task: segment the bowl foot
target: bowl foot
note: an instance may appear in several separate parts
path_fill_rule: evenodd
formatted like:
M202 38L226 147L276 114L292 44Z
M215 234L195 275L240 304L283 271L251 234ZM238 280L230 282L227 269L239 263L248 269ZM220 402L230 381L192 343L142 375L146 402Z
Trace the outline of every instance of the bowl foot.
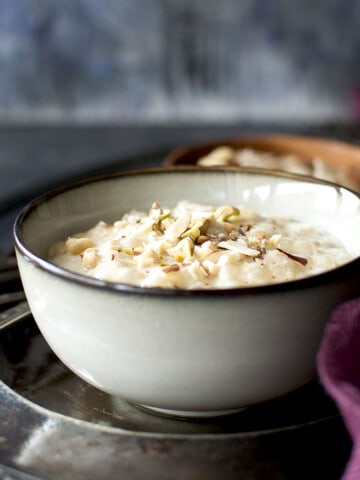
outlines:
M220 410L206 410L202 411L182 410L176 410L159 408L141 404L133 404L138 408L146 412L157 415L167 417L179 419L202 419L230 415L237 413L245 409L247 407L238 408L234 409Z

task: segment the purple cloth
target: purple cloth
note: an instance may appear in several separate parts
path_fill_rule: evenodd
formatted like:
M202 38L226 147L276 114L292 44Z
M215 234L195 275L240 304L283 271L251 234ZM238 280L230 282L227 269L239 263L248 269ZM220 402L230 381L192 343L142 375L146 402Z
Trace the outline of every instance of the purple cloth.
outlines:
M360 474L360 298L343 303L335 309L325 330L317 357L319 377L324 387L337 404L347 429L352 439L353 446L350 458L343 475L342 480L360 480Z

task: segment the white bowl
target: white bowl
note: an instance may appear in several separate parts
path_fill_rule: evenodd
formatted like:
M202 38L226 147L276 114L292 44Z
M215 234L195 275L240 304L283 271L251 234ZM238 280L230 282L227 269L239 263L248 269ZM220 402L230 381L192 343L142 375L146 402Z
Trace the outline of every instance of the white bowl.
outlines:
M90 179L49 192L28 205L17 219L14 230L15 246L24 289L34 317L44 337L58 357L74 372L95 387L134 403L160 411L189 416L202 416L226 413L283 395L304 385L316 377L315 359L325 324L331 311L338 303L359 294L360 266L360 196L342 187L305 177L254 169L206 169L191 167L176 167L123 173ZM99 220L113 221L132 208L146 210L155 199L170 207L184 199L213 204L247 204L260 213L285 215L323 227L335 234L354 255L354 260L334 270L300 280L257 287L222 290L177 290L139 287L106 282L67 271L49 262L46 258L50 245L77 231L89 228Z

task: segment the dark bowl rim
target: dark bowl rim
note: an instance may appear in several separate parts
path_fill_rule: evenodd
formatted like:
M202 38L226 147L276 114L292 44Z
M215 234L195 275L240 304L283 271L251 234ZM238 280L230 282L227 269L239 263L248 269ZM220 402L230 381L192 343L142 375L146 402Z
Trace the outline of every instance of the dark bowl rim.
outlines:
M360 272L360 256L345 264L328 271L300 279L283 282L255 286L220 289L191 289L187 290L156 287L144 287L101 280L95 278L70 271L54 264L30 250L22 239L22 226L26 220L38 206L55 197L70 190L94 183L125 177L140 175L190 172L204 173L204 167L190 165L172 166L163 166L122 171L89 177L54 188L36 197L24 207L15 220L13 228L13 239L16 252L21 255L24 259L40 269L63 280L83 286L105 291L146 296L179 298L190 297L195 298L208 297L217 298L246 296L294 291L319 287L348 278L359 276ZM238 174L245 173L286 178L303 181L320 185L330 186L338 191L344 190L351 193L360 199L360 193L338 184L308 176L275 170L252 167L227 167L226 171ZM224 173L224 168L209 167L205 171L216 173Z

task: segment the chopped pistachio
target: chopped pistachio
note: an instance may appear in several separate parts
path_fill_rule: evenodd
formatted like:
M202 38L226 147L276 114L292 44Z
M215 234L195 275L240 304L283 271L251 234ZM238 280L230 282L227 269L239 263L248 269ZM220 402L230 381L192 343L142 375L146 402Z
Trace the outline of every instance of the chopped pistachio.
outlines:
M125 253L129 255L134 255L135 253L134 249L132 248L123 247L119 250L123 253Z
M230 223L238 226L241 225L242 219L241 215L235 214L230 214L226 219L226 221Z
M268 245L271 247L276 247L279 243L280 240L282 236L283 235L277 234L273 235L272 235L270 239L268 241Z
M181 234L180 238L185 239L183 238L189 237L194 241L195 241L199 238L200 234L200 230L199 228L195 226L187 230Z
M209 240L209 237L205 235L200 235L197 240L197 244L201 244L200 245L204 243Z
M158 218L157 216L157 220L161 222L162 221L167 218L170 217L171 213L171 210L167 209L166 209L164 210L163 210L159 216Z
M222 206L217 208L214 212L214 217L219 221L223 221L221 222L227 221L228 218L233 216L236 215L240 215L240 212L238 208L232 206L226 205L227 206Z
M210 223L210 219L205 217L203 218L196 219L193 226L199 228L201 236L202 235L206 235L208 227L209 227Z
M178 244L173 247L168 249L168 253L176 258L182 259L177 261L181 261L185 258L190 258L193 254L194 248L194 244L193 240L189 237L184 237Z

